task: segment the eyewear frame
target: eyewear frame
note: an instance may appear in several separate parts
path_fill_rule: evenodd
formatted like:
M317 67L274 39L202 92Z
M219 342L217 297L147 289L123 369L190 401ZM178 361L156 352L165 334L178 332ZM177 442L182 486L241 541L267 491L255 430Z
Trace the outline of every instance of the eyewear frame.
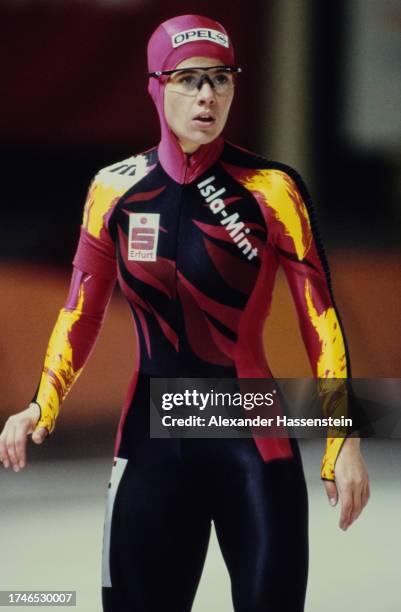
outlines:
M169 76L176 73L195 71L204 70L202 71L216 70L224 72L233 73L241 73L242 71L241 67L237 67L222 65L217 66L201 67L188 67L184 68L161 71L148 72L148 77L158 78L161 76Z

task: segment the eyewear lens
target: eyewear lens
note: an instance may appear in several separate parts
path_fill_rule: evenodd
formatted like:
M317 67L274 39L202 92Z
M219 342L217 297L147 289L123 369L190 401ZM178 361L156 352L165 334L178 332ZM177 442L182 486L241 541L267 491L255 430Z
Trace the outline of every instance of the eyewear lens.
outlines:
M216 94L226 94L234 87L234 74L240 72L241 68L223 67L199 68L188 68L150 74L157 77L163 74L169 74L169 83L174 86L174 90L179 93L195 95L199 92L206 81L214 91L215 89Z

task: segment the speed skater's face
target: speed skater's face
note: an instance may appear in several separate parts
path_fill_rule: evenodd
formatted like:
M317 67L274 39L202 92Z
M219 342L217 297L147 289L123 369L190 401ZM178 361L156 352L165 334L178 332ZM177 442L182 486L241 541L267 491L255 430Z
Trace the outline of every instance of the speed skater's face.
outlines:
M232 74L227 74L212 67L223 65L218 59L199 57L193 57L185 60L177 65L176 69L191 68L212 68L207 71L189 70L175 73L170 76L166 84L164 96L164 112L166 120L171 130L177 137L184 152L190 154L195 152L202 145L213 141L224 129L234 94L234 78ZM199 81L199 76L204 73L207 77L203 76ZM198 82L197 86L193 85Z

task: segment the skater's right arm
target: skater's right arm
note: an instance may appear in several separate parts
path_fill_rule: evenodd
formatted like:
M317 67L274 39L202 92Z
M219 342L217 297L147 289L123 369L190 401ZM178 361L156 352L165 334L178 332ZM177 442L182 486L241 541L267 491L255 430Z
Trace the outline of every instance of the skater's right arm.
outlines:
M96 179L91 186L85 206L80 238L75 258L69 293L65 306L61 309L49 340L44 363L38 387L33 399L26 409L9 417L0 435L0 459L5 467L11 466L16 472L26 465L26 442L28 434L32 434L32 440L40 444L54 428L61 404L81 372L98 336L102 323L116 281L116 264L114 244L109 236L108 227L108 219L115 199L111 189L107 194Z

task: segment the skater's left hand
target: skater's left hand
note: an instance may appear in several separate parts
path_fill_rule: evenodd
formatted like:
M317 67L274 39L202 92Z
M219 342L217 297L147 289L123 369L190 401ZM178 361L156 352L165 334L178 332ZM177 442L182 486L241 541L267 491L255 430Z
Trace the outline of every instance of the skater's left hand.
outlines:
M368 473L362 456L360 450L360 438L347 438L344 443L335 465L335 482L329 481L324 481L326 491L330 505L335 506L340 499L341 505L341 511L339 523L339 527L345 531L359 516L364 508L367 504L370 496L370 489Z

